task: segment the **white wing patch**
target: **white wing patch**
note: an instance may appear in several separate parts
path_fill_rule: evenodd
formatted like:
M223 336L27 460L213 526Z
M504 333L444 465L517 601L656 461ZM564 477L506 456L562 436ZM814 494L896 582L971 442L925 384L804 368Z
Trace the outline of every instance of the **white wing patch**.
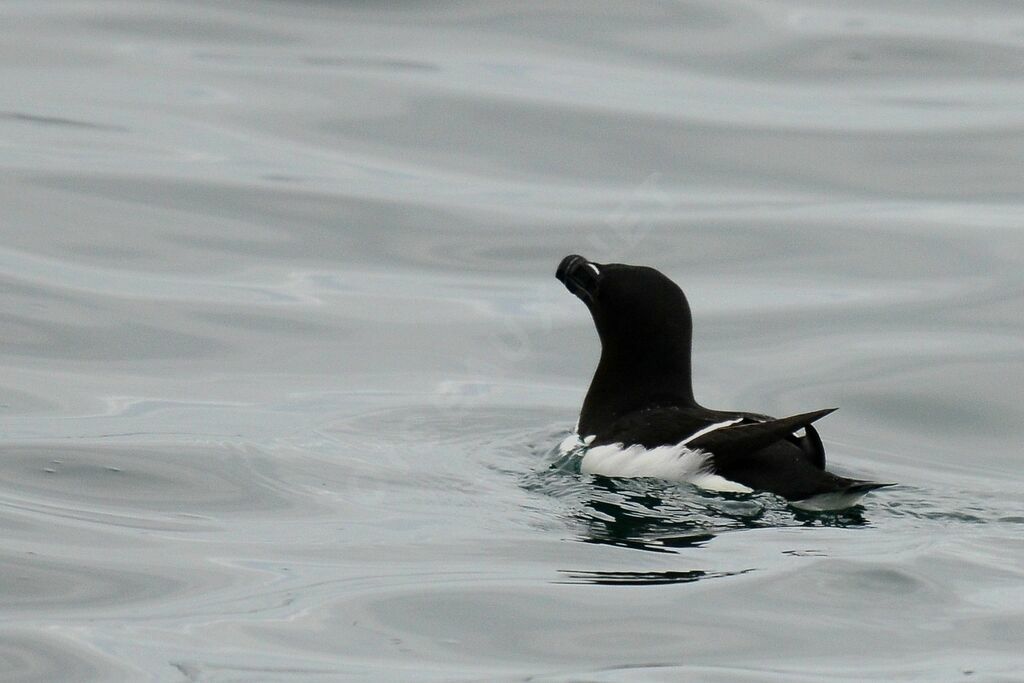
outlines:
M749 487L727 479L712 472L712 459L708 453L699 449L687 448L686 444L706 434L743 421L741 417L710 425L695 432L677 444L660 446L650 449L637 444L627 447L622 443L608 444L587 449L583 455L580 469L582 473L612 477L637 478L654 478L693 484L703 489L720 492L748 493L754 491ZM590 444L594 439L594 434L582 439L575 430L560 444L559 451L563 454Z
M742 421L742 417L717 423L716 423L697 431L682 441L681 444L686 444L706 434L717 430L721 428L735 424Z
M673 446L661 446L649 450L639 445L625 447L621 443L598 446L588 449L582 458L581 471L585 473L614 477L651 477L677 481L689 481L703 472L706 468L709 460L707 454L687 449L681 444Z
M647 449L640 445L625 447L621 444L602 445L588 449L584 455L581 464L581 472L596 475L631 478L638 477L658 478L670 481L690 483L709 490L725 492L752 492L750 488L710 472L711 458L705 451L687 449L684 442L671 446L663 446Z

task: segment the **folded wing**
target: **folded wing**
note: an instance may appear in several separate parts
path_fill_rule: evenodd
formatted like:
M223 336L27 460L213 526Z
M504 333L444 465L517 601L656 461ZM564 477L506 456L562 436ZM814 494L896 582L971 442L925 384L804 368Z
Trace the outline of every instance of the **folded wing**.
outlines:
M835 408L831 408L762 422L727 425L701 435L689 442L688 446L713 453L717 457L729 457L741 453L753 452L782 440L792 441L799 438L794 436L795 432L808 427L815 421L833 412ZM810 429L808 435L802 438L808 440L810 446L817 445L820 450L820 442L815 431L812 438Z

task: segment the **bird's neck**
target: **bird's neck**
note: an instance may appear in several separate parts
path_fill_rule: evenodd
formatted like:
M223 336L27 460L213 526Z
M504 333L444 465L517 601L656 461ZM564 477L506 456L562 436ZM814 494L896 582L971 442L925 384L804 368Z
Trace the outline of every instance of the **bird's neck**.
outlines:
M642 349L626 344L615 346L603 345L601 358L583 405L580 418L579 431L582 436L596 434L622 416L639 409L660 406L696 406L692 391L689 338L675 344L665 345L646 343Z

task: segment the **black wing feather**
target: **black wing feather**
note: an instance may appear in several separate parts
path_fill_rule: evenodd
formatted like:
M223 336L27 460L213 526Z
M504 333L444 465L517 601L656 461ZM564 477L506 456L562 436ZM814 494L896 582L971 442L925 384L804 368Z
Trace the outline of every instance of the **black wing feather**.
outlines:
M820 437L816 429L811 424L804 427L806 434L802 437L793 436L793 439L796 444L803 452L809 462L818 469L824 471L826 466L826 461L824 447Z
M717 457L734 455L743 452L753 452L778 441L790 438L794 432L833 412L835 407L760 423L750 424L739 424L720 428L698 437L686 445L690 447L708 451Z
M597 434L591 445L596 446L616 443L639 444L648 449L664 445L675 445L693 434L721 420L710 415L674 407L657 407L631 413L618 419Z

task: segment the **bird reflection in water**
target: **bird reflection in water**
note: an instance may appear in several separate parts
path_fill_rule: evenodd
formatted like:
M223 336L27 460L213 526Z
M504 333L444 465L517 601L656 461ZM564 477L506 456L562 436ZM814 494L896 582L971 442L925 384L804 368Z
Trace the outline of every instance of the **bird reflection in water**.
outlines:
M860 506L830 513L812 513L793 508L771 494L710 494L685 486L675 486L647 480L594 477L591 483L591 492L575 515L583 527L579 541L661 553L676 553L683 549L702 548L722 533L763 528L808 526L863 527L868 525ZM692 582L747 573L754 567L730 571L684 570L632 572L610 571L562 570L565 580L558 583L584 583L602 585L660 585Z
M711 572L703 570L675 571L624 572L608 571L578 571L564 570L560 572L568 578L554 583L571 584L576 583L600 585L625 586L640 585L662 585L684 583L691 583L703 579L737 575L753 571L752 568L733 572Z

